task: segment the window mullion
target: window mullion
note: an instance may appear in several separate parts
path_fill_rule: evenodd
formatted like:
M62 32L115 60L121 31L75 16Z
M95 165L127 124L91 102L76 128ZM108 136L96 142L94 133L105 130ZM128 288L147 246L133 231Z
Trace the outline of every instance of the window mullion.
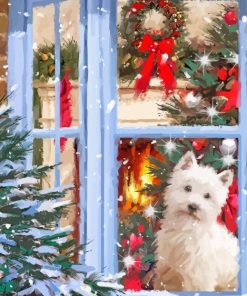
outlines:
M87 4L85 0L80 0L80 24L79 35L80 33L79 41L80 39L79 48L79 111L79 144L80 162L79 167L80 189L80 221L81 219L80 228L80 243L84 244L87 242L86 233L86 228L87 210L86 203L87 205L86 192L86 178L87 163L85 159L87 150L86 149L87 144L86 133L87 128L86 126L87 110L86 106L87 100L86 101L87 95L87 35L87 12L86 8ZM83 253L80 258L81 262L85 260L85 256Z
M200 137L199 138L203 137L208 138L212 137L221 138L228 137L232 138L237 137L241 134L241 129L238 127L233 127L229 126L219 127L211 126L213 127L197 127L199 126L192 127L186 126L182 127L172 126L166 127L154 127L132 128L118 128L116 132L116 136L120 138L121 137L131 137L135 138L142 137L148 137L152 138L157 137L164 137L162 138L169 137L167 138L174 137L185 137L190 138L196 137L194 138Z
M25 60L22 58L15 58L18 56L25 57L26 30L27 23L25 18L23 14L26 9L26 1L12 0L9 9L9 21L8 44L8 92L9 94L13 92L9 99L10 106L13 108L13 114L23 117L25 113L24 95L25 91ZM21 127L25 127L26 123L24 118L21 123ZM16 14L18 10L21 14Z
M100 67L99 63L100 59L100 11L99 13L100 0L87 0L88 26L87 36L88 46L88 53L87 57L88 65L87 96L87 182L86 186L87 196L87 242L91 242L88 246L89 252L86 253L86 263L89 265L94 266L97 271L102 272L103 270L103 226L102 211L103 207L102 192L103 191L102 184L102 105Z
M55 138L56 136L69 138L74 137L78 137L80 134L80 129L77 127L73 127L71 128L62 128L57 132L56 130L46 129L34 129L32 132L33 137L36 138Z
M60 127L60 30L60 4L57 0L54 5L55 7L54 21L55 37L55 129L56 133L55 142L55 162L56 164L60 163L60 137L59 133ZM59 186L60 184L60 169L57 165L55 168L55 186Z
M240 256L240 267L241 271L239 274L239 280L241 292L243 295L247 293L247 283L246 279L247 265L247 244L246 233L247 217L246 213L247 209L246 190L247 176L247 148L247 131L246 133L247 121L246 111L247 109L247 83L246 79L247 51L247 46L246 42L247 38L247 24L245 20L247 13L247 4L245 0L241 0L240 3L240 12L239 35L239 44L240 66L241 95L240 108L240 125L239 127L241 135L239 145L239 199L239 216L238 223L239 229Z
M104 168L103 180L104 200L104 237L109 239L104 239L104 258L105 274L116 273L118 269L117 264L117 226L118 224L117 219L118 211L117 207L118 199L118 184L117 186L118 166L116 165L117 157L117 149L114 137L117 125L117 100L118 100L116 87L117 83L117 67L116 63L117 47L116 17L114 12L116 11L116 1L102 0L101 17L101 36L100 34L102 51L101 63L102 71L103 94L104 128L104 150L103 154Z

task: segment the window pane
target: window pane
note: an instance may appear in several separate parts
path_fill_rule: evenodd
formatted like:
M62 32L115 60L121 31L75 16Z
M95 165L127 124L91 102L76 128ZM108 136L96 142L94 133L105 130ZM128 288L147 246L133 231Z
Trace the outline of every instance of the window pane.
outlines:
M61 49L60 53L61 57L60 63L61 71L61 127L78 126L79 114L78 100L79 96L79 83L78 79L79 71L79 32L80 10L80 4L79 0L68 0L61 3L60 10L60 27Z
M65 199L70 201L74 204L68 207L68 211L61 221L61 225L64 226L73 225L74 229L73 237L79 242L79 225L80 221L79 202L80 179L79 178L79 162L80 158L79 149L79 143L77 139L71 138L62 138L60 142L60 155L61 159L60 172L60 180L62 186L67 186L71 187L71 190L68 190Z
M228 291L237 289L238 259L239 252L237 234L238 195L237 168L237 149L238 141L234 139L197 139L179 139L121 139L118 148L119 173L118 200L119 235L118 246L119 270L126 273L122 282L126 290L138 290L207 291Z
M54 23L54 5L48 5L44 7L37 7L33 9L33 46L34 52L33 75L33 112L34 128L54 128L55 124L55 53L54 46L55 42Z
M205 0L198 1L190 0L179 1L153 0L148 1L118 0L118 45L119 99L118 122L119 126L168 125L238 125L238 103L240 87L238 76L238 8L237 1L231 0L220 1L216 0L209 1Z
M39 166L44 165L53 166L55 163L55 139L34 139L33 146L33 165ZM50 188L54 188L55 184L55 172L56 171L52 170L47 173L47 176L42 178L41 181L41 188L45 189Z

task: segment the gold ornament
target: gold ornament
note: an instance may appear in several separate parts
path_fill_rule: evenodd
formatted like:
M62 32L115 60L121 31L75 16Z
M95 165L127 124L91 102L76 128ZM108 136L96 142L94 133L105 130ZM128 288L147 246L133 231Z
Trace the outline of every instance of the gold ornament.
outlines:
M138 57L134 59L134 69L138 69L143 63L143 59L142 58L138 58Z
M50 75L55 71L55 64L51 64L49 67L48 71Z
M122 60L122 64L125 64L130 60L131 56L129 53L125 55Z
M177 55L173 56L172 56L171 60L172 58L172 61L176 62L178 59Z
M47 61L49 59L49 55L45 53L41 53L41 60L43 61Z

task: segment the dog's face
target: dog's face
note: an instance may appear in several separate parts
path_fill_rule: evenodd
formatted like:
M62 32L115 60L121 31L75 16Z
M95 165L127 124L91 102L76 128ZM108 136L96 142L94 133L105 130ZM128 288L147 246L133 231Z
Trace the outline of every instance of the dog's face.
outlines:
M181 159L174 169L173 173L168 183L169 183L165 195L165 203L167 206L167 215L170 219L183 221L187 222L192 221L199 221L205 224L215 223L217 217L220 213L222 208L226 201L228 194L228 189L233 180L233 172L230 170L226 170L219 174L212 168L203 166L199 166L193 153L188 151Z

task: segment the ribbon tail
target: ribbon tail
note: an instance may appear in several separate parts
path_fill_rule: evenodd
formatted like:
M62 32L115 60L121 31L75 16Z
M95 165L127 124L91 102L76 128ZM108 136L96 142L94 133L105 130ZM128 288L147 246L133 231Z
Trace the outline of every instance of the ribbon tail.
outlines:
M173 71L171 67L168 63L166 60L166 62L162 62L162 59L159 59L158 64L158 72L160 79L161 79L165 89L167 96L176 86L176 79Z
M148 57L143 66L143 68L140 74L140 77L137 77L135 81L135 85L134 87L135 93L138 97L141 93L145 93L150 83L152 72L154 65L155 53L152 52Z
M71 98L70 94L72 89L72 86L67 73L66 72L62 81L61 80L60 99L60 127L70 127L72 122L72 107ZM67 139L65 138L61 138L60 141L60 147L62 152L63 152Z

